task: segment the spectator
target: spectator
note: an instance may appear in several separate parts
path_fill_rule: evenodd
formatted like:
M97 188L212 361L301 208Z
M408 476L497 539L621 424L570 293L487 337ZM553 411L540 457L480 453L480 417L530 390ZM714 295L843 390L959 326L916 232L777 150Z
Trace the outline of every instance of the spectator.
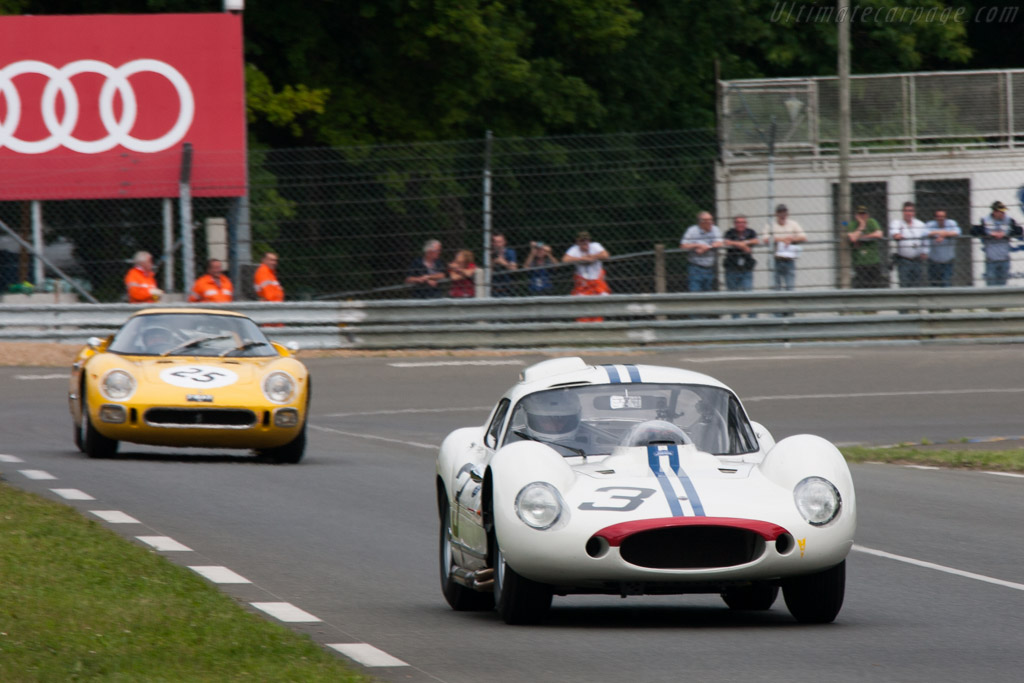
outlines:
M986 260L985 276L986 286L1005 286L1008 280L1010 263L1010 249L1009 238L1022 236L1022 228L1011 218L1006 215L1006 205L999 201L995 201L991 206L991 213L987 216L982 218L980 225L971 227L971 234L981 238Z
M444 265L440 259L442 246L440 240L430 239L423 244L423 256L413 262L405 279L406 284L414 285L411 295L416 298L439 298L443 296L443 292L439 285L446 277Z
M491 238L491 266L492 270L491 285L491 295L495 297L506 297L512 295L511 279L510 272L515 271L518 267L515 250L507 246L506 237L501 233L494 233Z
M588 231L580 231L577 236L576 243L568 249L562 259L562 263L568 263L576 265L571 295L578 296L606 295L612 293L606 281L606 277L602 262L610 257L608 252L600 243L592 241ZM596 317L594 318L578 318L578 322L601 322L604 318Z
M451 283L449 295L454 298L475 298L475 278L476 268L472 251L465 249L457 251L455 258L448 266L448 273Z
M206 273L196 279L188 298L190 302L224 303L233 301L233 286L229 279L224 273L224 262L218 259L209 259Z
M801 250L800 244L807 242L806 234L799 223L788 217L788 207L784 204L778 204L775 211L775 219L766 230L774 246L774 265L773 286L774 290L793 290L795 286L795 271L796 261Z
M714 282L714 268L716 261L716 249L723 246L722 234L718 226L714 224L712 214L706 211L702 211L697 214L697 224L689 226L684 233L680 243L680 248L688 252L688 272L689 292L713 291Z
M902 217L890 222L890 235L896 243L896 262L900 288L926 286L926 267L928 255L927 229L924 223L915 217L915 205L909 201L902 204Z
M258 300L270 302L284 302L284 291L278 280L276 271L279 259L277 253L269 252L264 255L254 277L254 291Z
M861 205L855 208L854 222L847 224L847 235L851 248L851 262L854 272L851 286L856 289L867 288L888 288L888 268L883 270L881 249L885 235L878 221L870 216L867 206Z
M928 280L931 287L950 287L952 283L956 245L958 239L961 235L961 230L956 221L948 218L945 210L940 209L935 211L934 220L928 222L926 226L929 240L928 273Z
M529 292L534 295L544 295L552 293L553 287L549 271L549 266L557 265L557 261L553 255L551 246L540 241L530 242L530 252L523 264L525 269L529 269Z
M157 285L154 272L152 255L146 251L137 251L133 258L133 266L126 274L124 280L129 304L146 304L158 302L164 292Z
M723 262L726 286L729 291L751 291L753 287L753 270L756 265L756 261L752 254L752 248L760 243L756 232L748 227L748 220L744 215L739 215L734 218L734 226L725 232L723 243L727 248ZM748 317L756 317L756 313L750 313ZM733 314L733 318L740 318L739 314Z

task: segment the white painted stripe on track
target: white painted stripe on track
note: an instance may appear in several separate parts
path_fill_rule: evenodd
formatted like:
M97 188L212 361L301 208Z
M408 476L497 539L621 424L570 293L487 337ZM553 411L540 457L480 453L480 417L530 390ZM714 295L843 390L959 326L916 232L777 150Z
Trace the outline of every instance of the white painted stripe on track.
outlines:
M798 361L803 362L809 360L828 360L851 359L850 355L806 355L770 356L751 355L747 356L724 357L708 358L689 358L685 357L680 360L689 363L700 364L704 363L750 361L758 362L765 361Z
M402 414L437 413L490 411L494 405L489 406L464 407L440 408L426 408L420 409L416 408L406 409L384 410L336 413L328 414L321 417L333 418L383 415Z
M342 644L328 644L328 647L332 648L349 658L366 667L388 667L409 666L406 662L394 657L379 649L367 643L346 643Z
M49 489L54 493L67 500L95 500L94 497L78 489L65 489Z
M90 513L111 524L140 524L138 520L123 512L114 510L91 510Z
M293 623L310 622L321 622L322 620L307 612L287 602L251 602L252 606L266 613L283 622Z
M33 480L55 480L57 477L43 470L27 469L18 471L27 478Z
M894 560L916 566L975 580L1016 590L1024 591L1024 584L1012 582L929 562L924 561L854 544L853 550L882 558Z
M904 468L923 470L939 470L940 468L936 466L914 465L905 465Z
M1024 478L1024 474L1007 472L991 471L984 471L982 473L997 476L1007 477L1014 478Z
M151 546L158 551L177 552L190 552L192 549L169 537L165 536L136 536L136 539Z
M1019 388L940 390L889 392L879 392L818 394L757 396L742 398L743 403L748 403L760 401L785 400L816 400L829 399L906 397L943 395L954 396L980 394L1015 394L1024 393L1024 387Z
M345 436L374 440L433 450L440 448L437 444L427 444L365 434L361 433L351 432L325 427L310 424L309 427L315 430L337 434Z
M12 455L0 454L0 462L15 463L21 463L25 461L20 458Z
M399 368L439 367L456 366L504 366L513 365L518 366L525 365L525 361L519 360L470 360L458 361L453 360L449 361L430 361L400 362L388 363L389 366Z
M221 584L248 584L252 582L224 566L189 566L189 568L214 583Z
M17 380L29 381L36 380L45 380L62 379L67 380L69 376L68 374L60 374L50 373L52 374L28 375L14 375L13 378Z

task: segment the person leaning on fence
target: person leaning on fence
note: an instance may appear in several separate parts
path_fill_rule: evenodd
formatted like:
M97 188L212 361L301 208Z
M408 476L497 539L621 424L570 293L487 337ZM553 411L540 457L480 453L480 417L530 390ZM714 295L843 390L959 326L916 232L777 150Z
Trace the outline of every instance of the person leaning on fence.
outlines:
M551 246L541 241L530 241L530 251L524 262L523 267L528 270L528 288L531 294L539 296L552 293L553 287L548 266L556 265L557 261L553 255Z
M971 234L981 238L986 261L985 278L987 286L1005 286L1009 277L1010 261L1010 246L1009 241L1011 237L1022 237L1022 228L1006 214L1006 205L997 200L991 206L991 213L981 219L981 223L971 227Z
M714 222L712 214L706 211L701 211L696 215L697 223L688 227L681 238L680 248L688 253L688 288L690 292L712 291L714 286L715 269L717 250L723 246L722 232Z
M491 282L491 295L495 297L506 297L512 295L511 277L510 273L518 268L515 250L507 246L506 237L501 233L494 233L491 238L491 267L492 271Z
M802 248L800 245L807 241L806 235L799 223L789 217L788 207L784 204L778 204L775 210L775 219L766 227L766 232L774 247L773 257L774 261L773 286L774 290L793 290L795 286L795 275L796 261Z
M734 226L725 232L723 243L727 249L723 261L726 286L729 291L751 291L753 287L753 271L757 261L753 256L753 247L759 244L756 232L748 227L748 219L741 214L733 218ZM749 313L748 317L756 317L756 313ZM733 318L740 318L739 314L733 314Z
M462 249L457 252L453 261L448 264L448 273L451 283L449 290L449 296L455 298L475 298L475 279L476 267L472 250Z
M948 218L945 210L939 209L935 211L934 218L926 224L929 242L928 269L928 277L929 285L935 287L950 287L952 283L957 239L961 236L961 230L956 221Z
M884 268L881 249L884 242L884 232L878 221L870 216L867 206L861 205L855 208L854 220L846 225L847 235L851 249L851 263L853 270L852 288L858 289L867 288L888 288L888 269Z
M576 242L565 253L562 259L563 263L574 264L575 270L571 295L580 296L608 295L612 292L606 281L606 275L602 262L610 257L608 252L600 243L591 240L590 232L582 231L577 234ZM578 318L578 322L601 322L604 318L596 317L594 318Z
M926 269L929 249L927 239L928 231L924 223L915 217L915 205L909 201L902 204L901 217L890 222L890 235L896 244L895 260L901 288L926 286Z
M224 262L218 259L209 259L206 273L195 280L188 301L193 302L216 303L226 303L233 301L233 286L229 279L224 273Z
M406 284L413 285L412 296L416 298L441 298L445 294L439 284L446 278L445 264L440 259L442 246L440 240L430 239L423 244L423 256L417 259L411 264L408 275L405 279Z
M254 275L253 285L255 294L258 300L270 302L284 302L284 290L277 278L277 267L279 260L277 253L268 252L263 257Z
M164 292L157 285L154 272L152 255L146 251L137 251L133 258L133 266L126 274L124 279L128 302L135 304L146 304L158 302Z

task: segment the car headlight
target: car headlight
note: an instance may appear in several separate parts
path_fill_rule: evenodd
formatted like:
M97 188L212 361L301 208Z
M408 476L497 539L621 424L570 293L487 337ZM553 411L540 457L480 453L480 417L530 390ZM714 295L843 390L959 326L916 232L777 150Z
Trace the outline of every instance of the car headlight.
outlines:
M842 505L840 493L832 483L821 477L812 476L804 479L795 486L793 494L796 507L805 520L813 526L823 526L828 524L839 515Z
M296 384L294 379L287 373L280 371L276 371L269 374L264 378L262 388L264 394L268 400L277 403L286 403L291 400L295 392Z
M110 371L105 375L100 383L100 389L102 394L109 400L124 400L130 397L134 392L136 388L136 383L131 374L123 370L116 369Z
M557 523L562 515L563 505L560 495L555 487L545 482L533 482L523 487L518 494L515 501L515 510L521 521L533 528L543 530L548 529Z

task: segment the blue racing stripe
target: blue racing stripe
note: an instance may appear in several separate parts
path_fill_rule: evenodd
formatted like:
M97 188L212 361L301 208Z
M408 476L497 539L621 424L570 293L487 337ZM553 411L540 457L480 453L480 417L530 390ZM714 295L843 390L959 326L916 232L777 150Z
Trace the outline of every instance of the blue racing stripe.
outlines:
M602 365L601 367L605 369L611 383L622 383L618 372L614 365Z
M660 455L667 454L677 453L674 446L665 447L653 446L648 446L648 455L649 467L655 474L664 493L673 516L678 517L685 516L678 498L672 487L672 485L666 474L661 470L660 461Z
M676 473L682 484L693 509L695 516L706 516L702 504L692 481L680 465L675 447L672 447L673 454L670 458L670 465Z
M634 365L626 365L625 367L627 371L632 382L640 382L641 380L638 368Z

